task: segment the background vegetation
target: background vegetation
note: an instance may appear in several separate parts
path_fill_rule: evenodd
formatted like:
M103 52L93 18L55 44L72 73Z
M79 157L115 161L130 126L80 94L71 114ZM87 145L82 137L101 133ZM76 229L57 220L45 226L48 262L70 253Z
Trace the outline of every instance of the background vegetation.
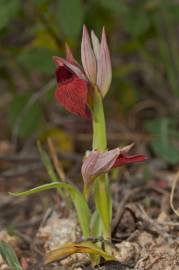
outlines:
M178 118L179 106L179 48L178 39L179 7L178 1L162 0L75 0L30 0L26 1L18 0L0 0L0 91L1 95L0 104L0 140L12 140L14 150L24 150L38 139L44 140L50 135L56 138L57 144L62 151L72 151L77 146L79 151L81 146L74 144L74 137L78 134L78 143L81 139L85 145L88 141L89 123L80 124L77 118L70 116L54 101L53 94L55 90L54 65L52 61L52 55L64 56L64 43L68 42L72 48L78 60L80 59L80 43L82 27L84 23L91 29L95 30L100 37L102 25L106 27L113 65L113 81L111 89L105 102L107 117L110 121L108 127L109 135L112 145L114 140L120 143L127 140L147 143L152 154L162 158L170 164L177 164L179 160L179 122Z

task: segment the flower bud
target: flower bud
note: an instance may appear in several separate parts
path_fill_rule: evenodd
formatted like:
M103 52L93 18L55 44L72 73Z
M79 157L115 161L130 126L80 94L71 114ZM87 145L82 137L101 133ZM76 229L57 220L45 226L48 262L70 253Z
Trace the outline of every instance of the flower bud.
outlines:
M97 60L99 58L100 46L99 40L94 31L92 29L91 33L91 37L93 48L94 53Z
M111 83L112 77L112 72L110 55L108 47L106 37L105 30L103 27L102 36L100 47L99 57L97 61L97 85L103 97L104 97L109 89Z
M86 26L83 26L83 31L81 47L81 58L84 70L86 74L86 75L91 83L94 84L96 83L96 68L97 70L96 63L96 59L93 50L91 46L90 38Z

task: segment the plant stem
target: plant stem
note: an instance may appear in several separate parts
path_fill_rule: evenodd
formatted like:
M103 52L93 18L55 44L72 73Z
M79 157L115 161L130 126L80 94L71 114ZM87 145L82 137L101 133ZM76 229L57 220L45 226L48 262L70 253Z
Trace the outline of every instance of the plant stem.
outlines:
M101 151L102 151L106 150L107 146L106 129L105 119L104 114L102 98L100 94L96 88L94 92L93 103L93 108L92 112L93 118L93 150L97 149Z
M99 213L103 226L103 235L104 239L109 240L110 240L111 236L111 216L112 210L111 195L109 189L109 185L108 176L107 174L99 176L96 180L95 193L95 199L96 207ZM105 151L107 147L106 127L103 106L102 98L97 88L94 89L93 104L92 110L93 122L93 150Z

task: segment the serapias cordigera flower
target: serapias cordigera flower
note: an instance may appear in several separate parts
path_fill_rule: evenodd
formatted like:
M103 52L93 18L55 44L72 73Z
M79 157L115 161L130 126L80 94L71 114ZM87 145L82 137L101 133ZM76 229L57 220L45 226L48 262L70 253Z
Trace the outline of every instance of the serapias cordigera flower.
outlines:
M108 90L110 85L112 76L111 63L109 51L106 38L105 30L104 27L102 33L101 44L99 41L93 30L91 33L91 41L86 26L84 26L83 31L81 47L81 57L83 68L80 65L75 59L69 47L66 44L66 59L59 57L53 57L54 61L57 66L56 71L57 85L57 89L55 93L55 96L58 102L67 110L72 113L80 116L86 118L90 118L90 114L89 103L90 95L93 95L93 88L97 88L103 98ZM92 40L92 46L90 45Z
M84 183L87 188L92 184L96 177L109 172L111 169L119 167L123 165L136 163L138 162L142 162L148 159L147 158L147 157L143 155L128 155L128 153L133 146L135 144L130 144L130 145L120 148L119 147L112 150L107 151L103 152L96 150L91 151L85 159L82 166L81 172L83 177Z

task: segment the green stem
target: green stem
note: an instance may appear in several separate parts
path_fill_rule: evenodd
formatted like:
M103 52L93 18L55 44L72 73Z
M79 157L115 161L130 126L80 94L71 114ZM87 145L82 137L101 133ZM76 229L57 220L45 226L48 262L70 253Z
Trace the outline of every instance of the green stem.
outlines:
M93 108L92 112L93 118L93 147L94 151L96 149L103 151L106 150L107 146L106 129L105 119L104 114L102 98L100 94L97 89L95 89L95 93L93 99Z
M103 236L106 240L110 240L111 236L111 216L112 209L111 196L110 192L109 187L108 175L107 174L99 176L96 180L95 193L95 199L96 207L99 213L103 226ZM107 147L106 127L104 114L102 98L100 93L99 93L98 89L95 89L93 99L92 115L93 117L93 150L105 151Z

